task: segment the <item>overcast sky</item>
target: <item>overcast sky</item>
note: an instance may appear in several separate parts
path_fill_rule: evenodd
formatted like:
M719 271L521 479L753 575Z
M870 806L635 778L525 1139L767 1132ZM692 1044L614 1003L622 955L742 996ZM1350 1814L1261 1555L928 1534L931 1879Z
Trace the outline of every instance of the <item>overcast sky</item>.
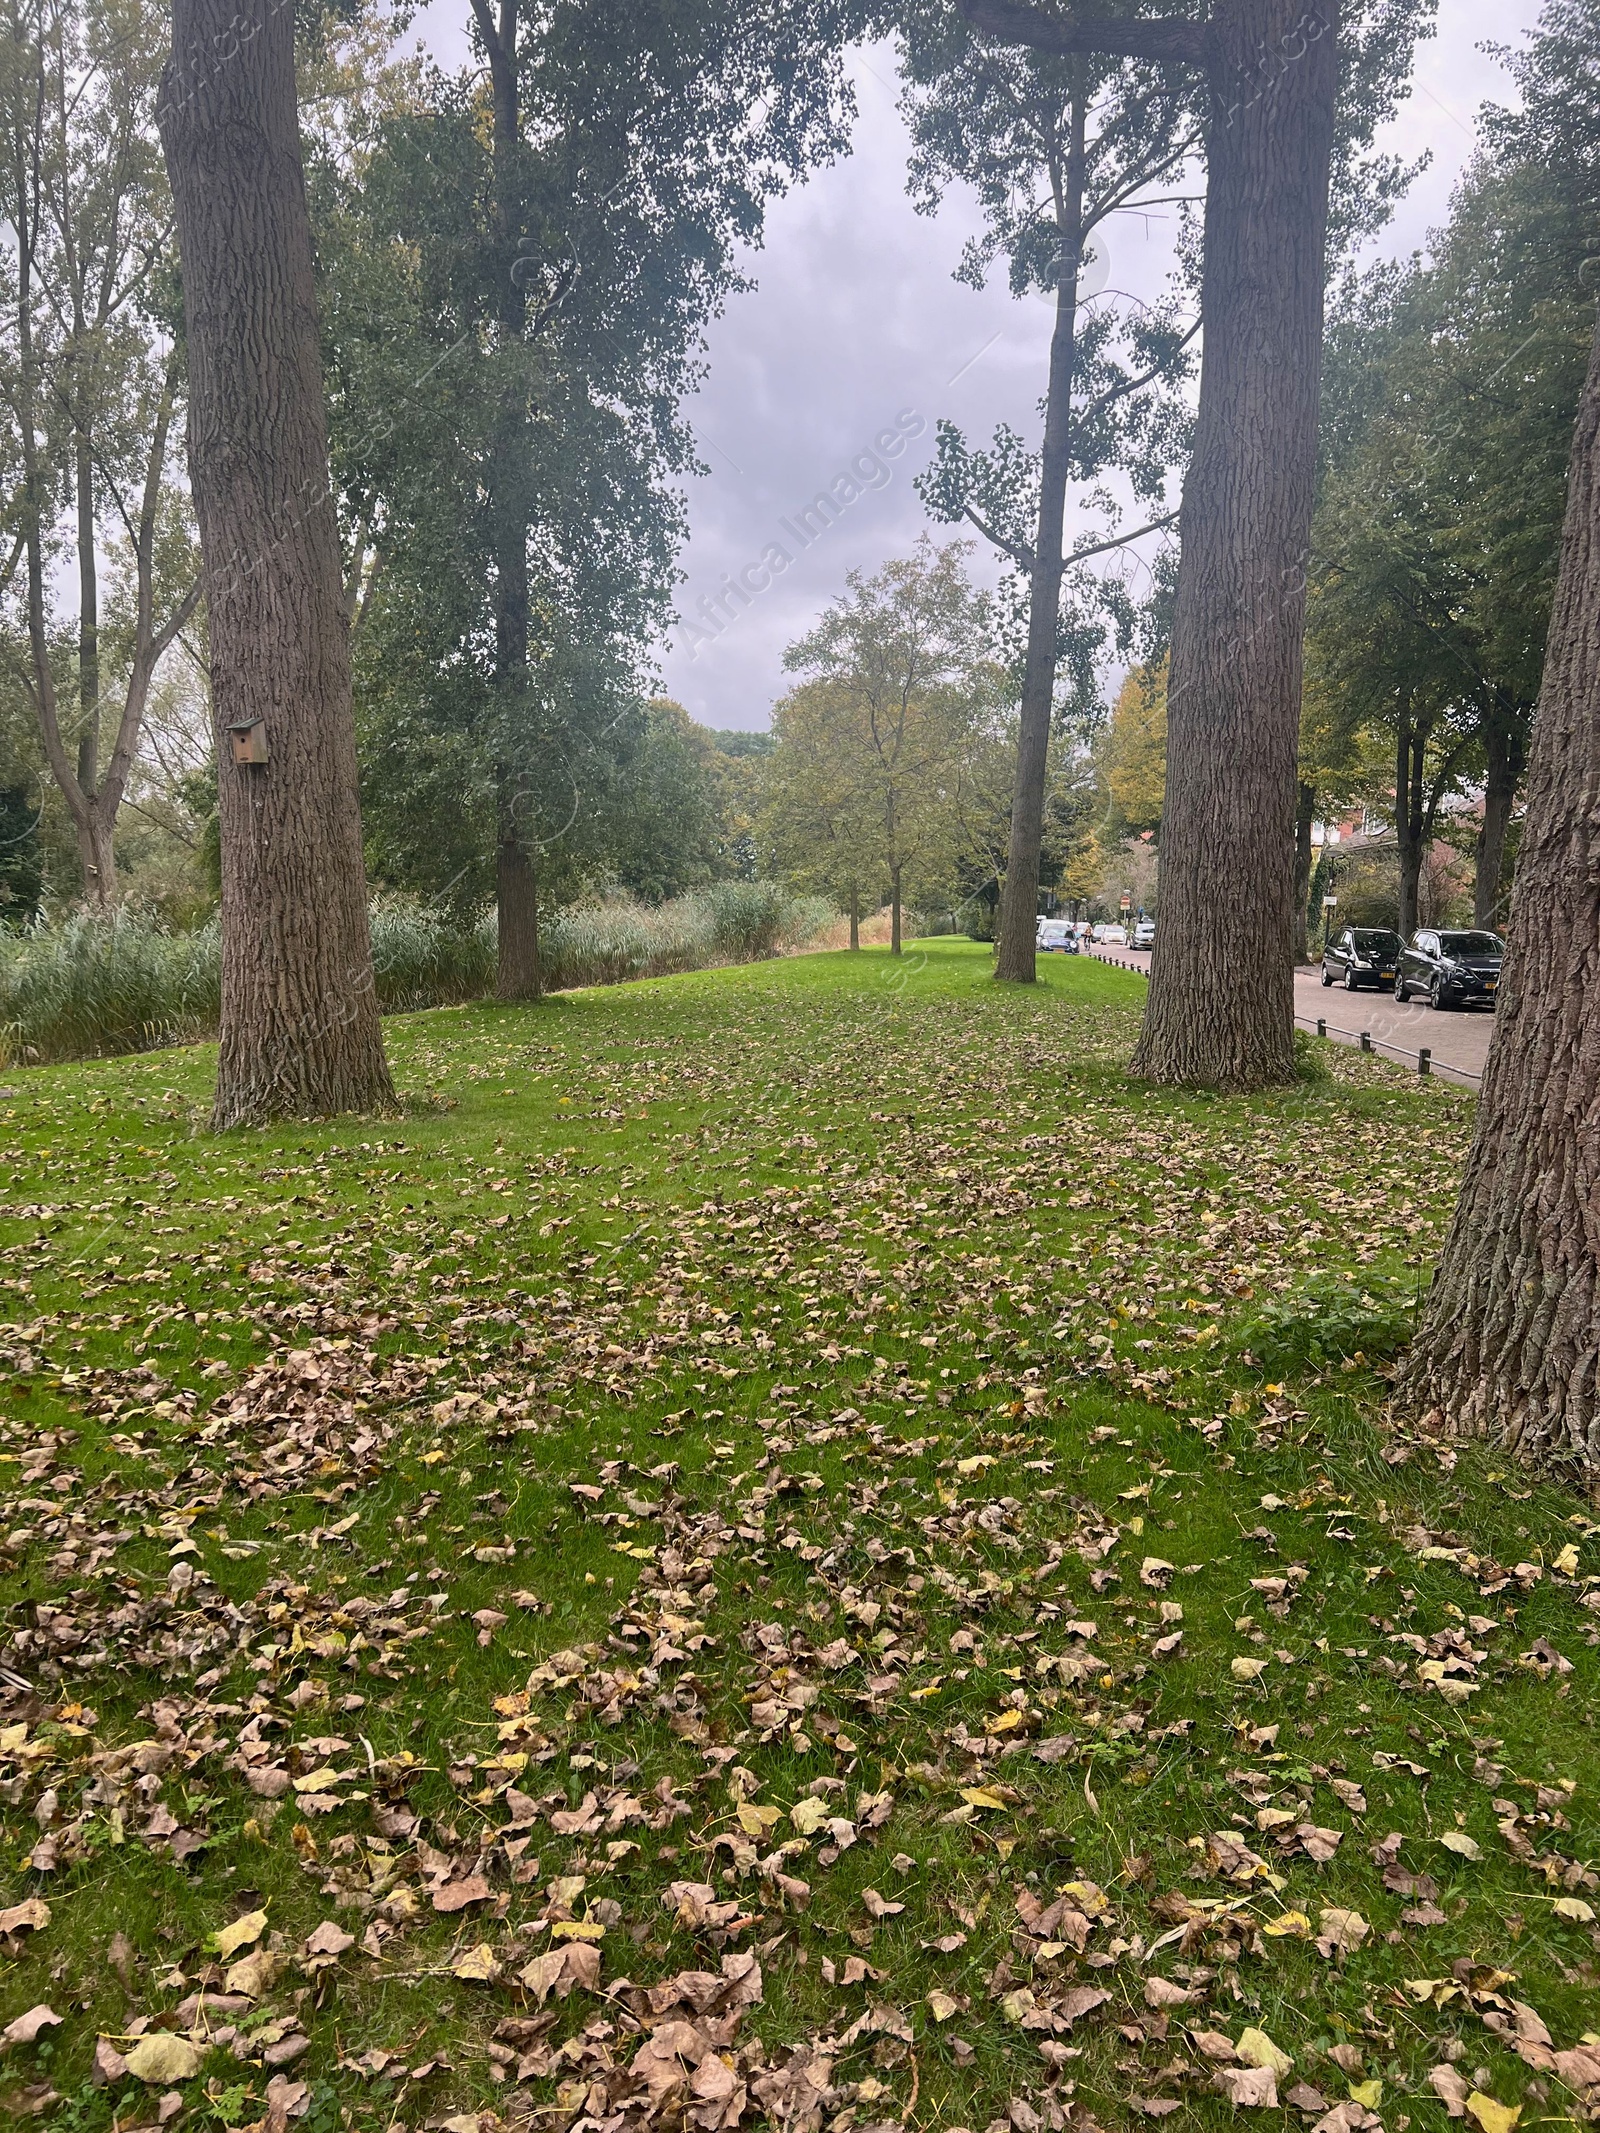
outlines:
M796 560L714 641L680 628L662 654L662 684L698 719L714 727L762 728L785 685L782 651L842 588L846 571L906 553L928 523L911 481L930 455L935 419L947 415L980 440L1002 420L1034 439L1051 319L1042 299L1012 300L1002 283L978 294L950 279L964 240L978 223L968 200L953 197L934 219L914 214L904 192L906 135L897 113L892 52L873 47L854 66L860 110L850 155L771 207L764 246L747 263L759 286L733 299L710 331L706 385L690 409L708 472L690 485L680 613L690 619L700 600L778 541ZM1477 48L1486 38L1514 44L1538 13L1538 0L1439 0L1438 36L1420 47L1413 94L1382 144L1411 159L1426 149L1433 158L1374 249L1409 254L1445 216L1450 190L1473 147L1473 117L1482 100L1508 94L1505 72ZM802 552L779 526L895 424L921 431L834 525ZM1110 228L1111 285L1151 294L1165 275L1171 226L1125 219ZM464 0L434 0L422 18L424 38L448 64L462 59Z

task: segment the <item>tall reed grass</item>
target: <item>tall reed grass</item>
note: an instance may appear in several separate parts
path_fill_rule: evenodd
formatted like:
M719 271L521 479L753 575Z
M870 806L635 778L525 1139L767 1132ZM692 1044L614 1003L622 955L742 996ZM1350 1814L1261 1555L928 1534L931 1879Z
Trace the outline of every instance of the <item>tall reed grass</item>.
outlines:
M147 914L128 909L107 920L79 912L0 937L0 1065L16 1066L155 1049L215 1034L220 998L220 938L215 920L191 933L175 932ZM723 883L654 908L621 898L553 913L543 923L541 944L546 986L553 991L761 959L803 946L822 932L835 915L824 899L794 896L776 883ZM405 1012L486 997L495 985L496 938L493 915L468 928L414 898L376 897L371 916L377 990L384 1013Z

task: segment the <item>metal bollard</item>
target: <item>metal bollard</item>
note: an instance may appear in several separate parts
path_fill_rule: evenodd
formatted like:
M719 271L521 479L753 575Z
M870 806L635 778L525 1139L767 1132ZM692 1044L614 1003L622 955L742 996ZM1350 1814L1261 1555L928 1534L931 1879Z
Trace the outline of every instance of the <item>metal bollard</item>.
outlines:
M1327 1039L1327 1023L1325 1018L1317 1018L1316 1032L1318 1039Z
M1431 1048L1421 1048L1418 1054L1418 1069L1419 1076L1426 1077L1430 1076L1432 1071L1431 1060Z
M1359 1038L1360 1048L1363 1052L1370 1054L1373 1049L1370 1031L1362 1031Z

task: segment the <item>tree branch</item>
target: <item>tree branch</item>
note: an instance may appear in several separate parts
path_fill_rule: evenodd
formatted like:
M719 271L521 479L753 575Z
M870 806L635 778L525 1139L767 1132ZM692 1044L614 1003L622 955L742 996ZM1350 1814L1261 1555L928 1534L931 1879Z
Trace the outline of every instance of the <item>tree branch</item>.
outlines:
M1210 59L1213 39L1207 24L1167 18L1120 19L1093 18L1074 20L1009 0L959 0L961 14L976 30L1001 40L1053 54L1103 53L1153 61L1181 61L1204 66Z
M26 535L19 532L14 540L10 556L0 572L0 595L6 590L25 551Z
M1180 514L1177 510L1136 529L1068 552L1063 558L1063 569L1095 555L1125 546L1152 532L1177 524Z
M1201 329L1203 320L1199 317L1176 344L1166 361L1153 367L1141 376L1127 380L1090 403L1083 411L1083 417L1095 415L1159 379L1173 358L1194 339Z
M1025 544L1012 541L986 522L969 503L963 507L963 515L995 546L1007 554L1022 569L1031 575L1035 561L1032 549Z

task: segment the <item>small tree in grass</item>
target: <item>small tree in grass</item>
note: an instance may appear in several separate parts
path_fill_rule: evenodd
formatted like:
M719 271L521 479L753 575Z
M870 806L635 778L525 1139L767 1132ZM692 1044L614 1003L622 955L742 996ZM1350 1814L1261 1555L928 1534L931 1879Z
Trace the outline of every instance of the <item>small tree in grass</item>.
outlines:
M792 759L828 809L814 809L819 827L825 818L863 872L862 886L874 872L887 888L891 911L891 953L900 954L903 905L909 882L948 872L962 838L962 808L970 747L992 704L998 676L988 654L989 603L964 575L965 543L937 549L925 538L912 558L889 563L873 577L851 572L846 593L786 655L786 666L807 678L780 708L772 790L781 796ZM828 850L819 835L812 849L820 857Z

